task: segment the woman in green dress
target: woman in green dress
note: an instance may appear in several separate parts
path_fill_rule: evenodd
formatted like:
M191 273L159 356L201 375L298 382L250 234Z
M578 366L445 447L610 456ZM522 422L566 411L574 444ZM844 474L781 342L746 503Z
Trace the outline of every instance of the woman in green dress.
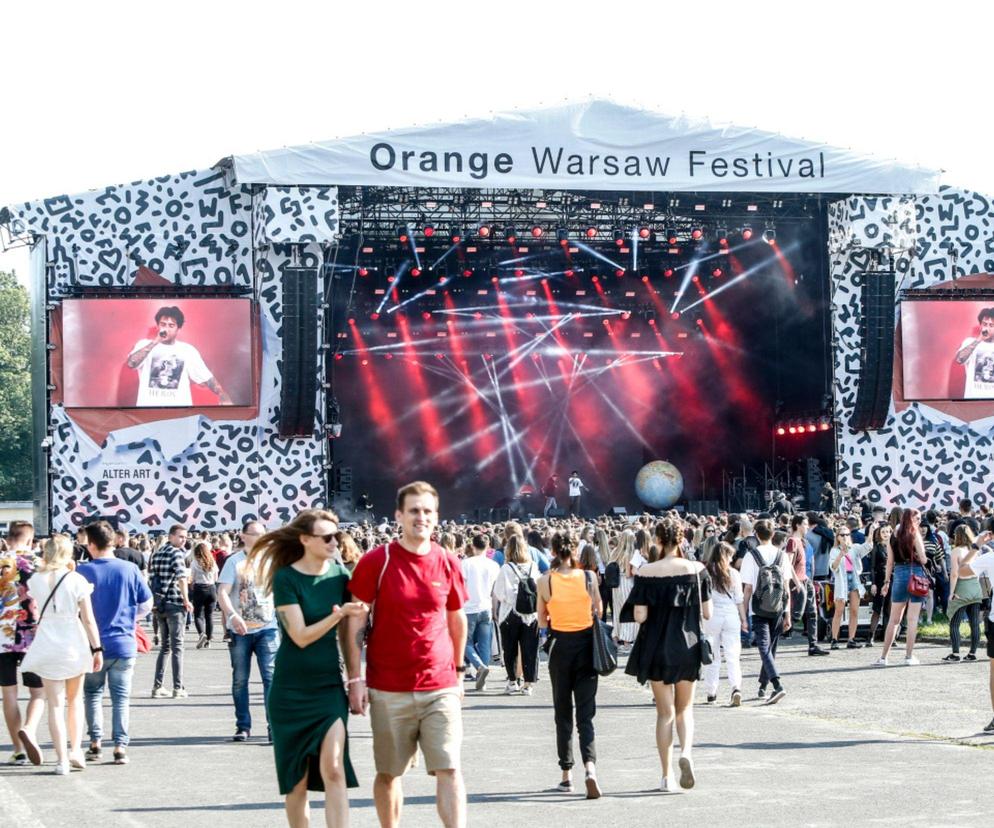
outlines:
M269 585L282 633L267 704L280 792L284 796L287 819L292 828L309 825L308 790L326 791L325 816L327 826L347 826L349 818L347 787L358 786L348 755L347 730L348 703L340 666L338 639L348 648L344 618L364 609L363 604L348 602L348 571L336 561L338 517L328 510L304 510L291 523L262 537L258 543L265 584Z

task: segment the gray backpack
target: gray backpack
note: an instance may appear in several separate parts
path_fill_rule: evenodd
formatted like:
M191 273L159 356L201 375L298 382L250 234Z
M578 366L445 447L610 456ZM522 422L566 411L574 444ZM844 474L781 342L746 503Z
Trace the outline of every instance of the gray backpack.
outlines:
M765 618L776 619L786 610L787 600L786 585L784 581L782 567L783 553L779 549L775 560L770 564L766 565L756 549L749 550L756 562L758 571L756 587L752 597L752 611L754 615Z

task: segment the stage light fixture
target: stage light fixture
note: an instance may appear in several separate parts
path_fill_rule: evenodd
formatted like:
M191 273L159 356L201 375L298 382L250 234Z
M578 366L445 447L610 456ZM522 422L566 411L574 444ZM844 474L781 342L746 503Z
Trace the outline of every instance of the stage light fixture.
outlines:
M629 320L631 317L631 313L628 311L626 311L621 314L621 318L624 320Z
M369 273L368 269L364 267L360 267L358 270L358 275L361 277L367 277Z
M336 353L333 357L337 360L341 360L344 359L344 355L340 353Z
M385 359L390 360L394 359L393 358L393 354L389 353L386 353L385 355Z
M691 238L696 241L701 240L704 235L703 229L699 228L694 228L691 233Z
M409 241L409 234L408 229L406 225L400 225L397 229L397 233L398 239L400 243L405 244Z
M506 239L510 244L515 244L517 236L514 226L507 226L504 231L504 235Z
M380 314L378 312L374 312L370 314L370 319L374 321L378 320L380 318Z
M564 275L568 278L575 276L575 271L572 269L568 269L564 271Z
M776 230L772 225L768 225L764 231L763 236L764 241L769 244L773 244L776 240Z
M753 235L753 230L748 224L742 227L741 233L743 240L748 241L752 239Z
M620 278L624 277L625 274L625 270L621 268L617 268L614 272L616 276L616 277Z
M348 319L348 323L351 327L355 325L355 318L353 317L349 317Z
M568 245L568 229L564 226L559 226L556 230L556 234L558 242L562 246Z
M639 237L644 240L650 239L651 231L648 227L640 227L638 233Z
M422 272L420 268L416 267L412 267L410 271L412 277L418 277L420 276Z
M499 277L495 275L491 277L491 282L495 285L499 283Z
M783 426L779 426L776 430L776 433L781 436L786 434L786 430Z
M648 319L648 324L653 327L657 326L656 325L656 320L653 316Z
M433 236L435 232L435 228L430 225L426 225L423 230L423 235L429 238Z
M712 270L711 275L715 278L720 278L723 274L721 267L717 267Z
M718 242L721 247L728 247L728 232L727 228L723 227L719 227L716 231Z
M650 277L648 275L644 275L640 278L644 283L648 283L650 281Z
M819 429L822 431L828 431L831 427L831 423L826 419L822 419L819 424Z
M369 362L368 359L362 359L361 361L361 365L364 366L368 366Z
M453 244L458 244L462 241L463 235L463 231L459 228L453 228L450 232L450 239Z
M585 234L587 238L592 239L596 237L598 233L597 227L592 226L585 229Z
M817 429L815 424L809 424L807 428L807 431L811 433L815 432Z
M671 318L675 320L679 319L680 317L680 312L678 311L673 311L671 314Z
M677 244L678 240L677 232L675 228L666 228L665 233L668 244L672 246L673 245Z
M595 275L591 277L591 281L594 283L599 283L599 277L596 275Z
M536 225L531 228L531 233L532 237L536 238L541 238L544 232L543 227Z
M514 276L519 278L524 276L526 272L522 269L516 269L514 272Z
M613 236L614 242L616 246L620 247L624 245L626 240L624 231L622 228L616 227L613 231Z
M465 268L462 272L463 277L468 278L472 276L474 271L470 268Z
M424 311L423 313L422 311L422 316L423 320L427 321L430 320L432 315L430 311Z
M479 227L478 233L481 238L490 238L492 233L492 229L490 225L484 224Z
M796 426L792 425L788 428L789 433L792 434L796 434L797 430Z
M665 278L669 278L673 277L675 271L671 268L667 268L663 270L663 274Z

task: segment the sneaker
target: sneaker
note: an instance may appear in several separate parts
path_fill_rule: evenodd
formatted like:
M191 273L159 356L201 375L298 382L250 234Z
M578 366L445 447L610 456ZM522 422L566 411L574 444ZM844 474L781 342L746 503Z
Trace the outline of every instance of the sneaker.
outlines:
M760 687L757 694L757 698L761 700L766 698L767 693L766 688Z
M571 780L563 780L556 786L555 790L560 793L573 793L573 785Z
M17 766L24 766L28 764L28 758L25 752L14 752L7 762L8 765Z
M31 764L39 767L43 761L43 756L35 738L31 736L23 729L18 731L18 737Z
M969 653L963 657L963 661L968 662L972 662L977 660L977 657L975 653Z
M715 704L717 697L716 695L708 695L706 698L706 704L711 705Z
M172 693L172 698L185 698L189 695L187 690L183 688L175 688Z
M504 695L513 695L518 693L518 687L516 682L512 681L508 681L505 685L504 691Z
M837 639L832 639L830 646L831 651L832 650L837 650L841 648Z
M114 748L113 757L113 764L118 765L124 765L128 764L129 760L125 747L118 746Z
M667 793L669 792L667 776L666 778L665 776L661 778L659 789L662 792Z
M153 688L151 695L152 698L170 698L174 695L169 691L161 686Z
M160 644L160 640L158 635L153 636L153 646L157 648Z
M775 688L769 699L767 703L771 705L778 703L786 694L786 690L782 686L779 688Z
M484 691L486 688L486 680L490 671L488 666L483 665L477 673L475 681L475 689L478 691Z
M211 647L211 643L212 643L210 639L206 639L204 643L204 649L210 649Z
M990 723L983 728L983 732L988 733L994 733L994 718Z
M94 760L99 759L102 755L102 744L98 741L91 741L91 742L85 754L88 760Z
M201 649L204 647L207 640L206 635L201 634L197 643L196 649Z
M959 655L955 653L951 653L943 657L942 661L947 662L958 662L961 660Z
M813 646L808 648L808 656L825 656L829 655L829 652L817 646Z
M588 772L585 776L586 799L598 799L602 796L602 792L597 781L596 775Z
M678 762L678 766L680 770L680 776L679 783L681 788L686 789L690 789L694 787L695 783L694 767L691 759L685 757L681 757Z
M878 667L885 667L889 666L889 663L887 657L879 657L873 664Z
M247 741L250 737L250 731L243 729L238 729L232 739L233 742L243 742Z
M904 663L907 666L916 666L920 665L920 660L916 657L912 655L912 656L905 658Z
M68 757L60 762L57 762L53 771L57 775L69 775L70 771L70 767Z
M862 649L863 644L854 640L849 640L846 645L847 649Z
M521 688L520 693L525 696L531 696L533 692L532 685L526 685Z
M742 699L742 695L740 689L733 689L731 696L730 707L737 707L741 706Z

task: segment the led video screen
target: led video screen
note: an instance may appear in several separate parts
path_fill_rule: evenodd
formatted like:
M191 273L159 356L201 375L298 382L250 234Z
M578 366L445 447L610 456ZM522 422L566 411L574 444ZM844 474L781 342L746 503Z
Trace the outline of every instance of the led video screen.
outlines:
M904 301L901 306L904 395L907 400L977 400L994 399L994 297L981 300L926 300Z
M70 299L63 302L63 368L64 404L68 407L103 408L138 408L244 406L253 404L252 323L252 302L245 298L116 298L112 299Z

